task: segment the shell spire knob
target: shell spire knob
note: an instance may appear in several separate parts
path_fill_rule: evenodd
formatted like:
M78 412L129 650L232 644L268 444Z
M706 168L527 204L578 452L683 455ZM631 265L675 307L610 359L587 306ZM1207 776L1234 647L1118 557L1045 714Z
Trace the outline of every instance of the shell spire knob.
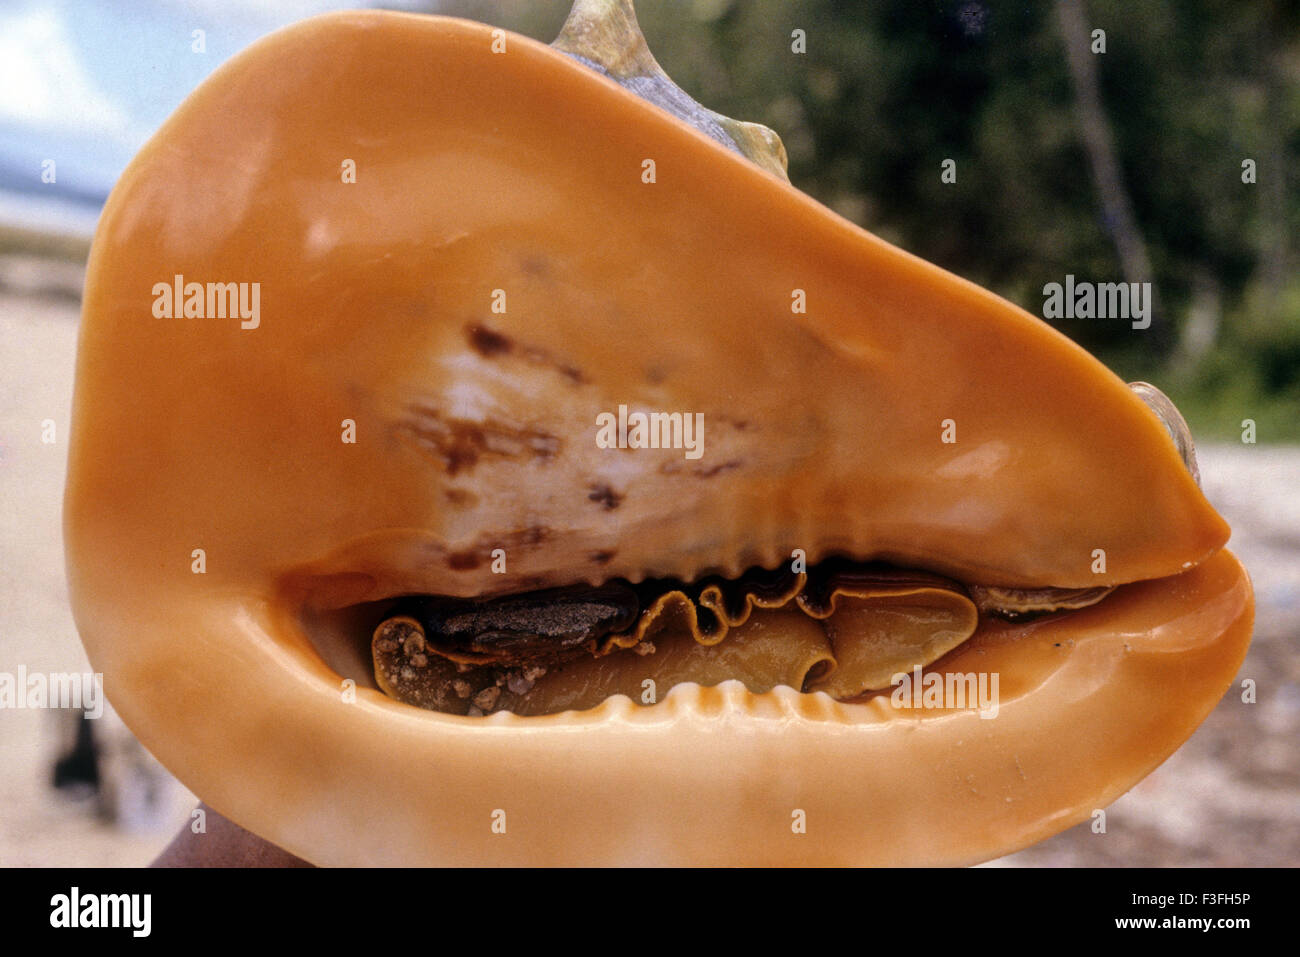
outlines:
M673 82L653 56L637 21L632 0L575 0L559 35L551 46L616 82L634 94L666 111L747 158L760 167L788 182L786 150L778 135L768 127L727 117L704 107Z

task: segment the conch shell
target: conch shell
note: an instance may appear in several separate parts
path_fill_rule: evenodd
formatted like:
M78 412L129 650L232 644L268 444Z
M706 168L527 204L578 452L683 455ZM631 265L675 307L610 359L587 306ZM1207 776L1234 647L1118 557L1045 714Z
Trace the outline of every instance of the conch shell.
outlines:
M1097 361L1032 315L849 224L785 182L775 137L749 126L712 136L630 92L645 55L586 59L469 21L366 11L317 17L261 40L203 83L137 156L108 200L90 258L80 342L65 516L69 579L78 628L111 701L146 746L209 805L259 835L316 864L965 863L1002 855L1088 817L1158 765L1192 732L1227 688L1250 640L1250 582L1159 416ZM462 602L655 580L682 584L673 626L652 634L610 633L560 671L547 714L522 714L537 668L482 698L484 716L443 713L396 700L376 687L374 655L428 656L441 639L395 608L415 595ZM774 573L801 560L811 574L833 562L923 575L923 584L848 595L834 618L810 615L796 600L746 609L714 644L683 631L703 582ZM619 410L703 415L703 450L600 448L596 423ZM997 712L896 700L880 682L913 659L917 676L998 675ZM672 691L643 704L634 673L599 670L617 655L673 671ZM895 638L926 614L938 623L912 640ZM566 36L589 32L582 2Z

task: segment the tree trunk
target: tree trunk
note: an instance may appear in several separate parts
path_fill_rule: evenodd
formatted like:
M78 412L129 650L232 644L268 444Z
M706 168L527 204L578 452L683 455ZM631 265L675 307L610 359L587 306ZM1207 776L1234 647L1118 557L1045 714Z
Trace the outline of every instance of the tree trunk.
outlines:
M1137 224L1123 179L1110 126L1100 99L1095 59L1100 54L1091 53L1091 39L1082 0L1057 0L1055 4L1060 32L1064 40L1069 70L1075 95L1075 111L1083 144L1088 156L1106 227L1115 247L1125 282L1151 282L1151 327L1146 331L1157 354L1166 356L1172 343L1171 331L1162 309L1145 243Z

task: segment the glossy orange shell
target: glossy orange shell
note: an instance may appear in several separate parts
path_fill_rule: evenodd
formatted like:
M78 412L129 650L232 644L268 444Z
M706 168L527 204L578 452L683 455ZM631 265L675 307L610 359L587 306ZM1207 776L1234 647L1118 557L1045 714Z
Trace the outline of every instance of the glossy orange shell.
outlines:
M266 38L218 70L140 152L110 197L92 250L81 331L65 519L70 583L79 630L112 702L143 742L206 802L254 832L315 863L970 862L1017 848L1077 821L1126 789L1176 748L1226 689L1249 641L1252 600L1245 572L1221 547L1229 536L1154 417L1117 377L1035 317L849 224L794 188L553 49L512 34L502 54L483 24L384 12L320 16ZM1004 669L1001 716L910 714L880 705L837 705L822 695L685 686L651 708L617 698L592 711L538 718L463 719L409 708L361 686L351 701L303 627L304 606L337 607L409 592L463 595L646 575L692 576L785 562L798 547L813 561L836 550L1008 587L1123 585L1101 605L1035 628L988 627L949 658ZM705 414L707 455L696 463L675 450L617 452L595 446L595 415L622 405ZM197 282L260 282L261 321L156 318L151 288L178 275ZM506 581L489 568L496 547L510 556ZM792 809L808 811L808 834L791 834ZM616 510L592 496L603 485L619 491ZM345 419L356 422L356 444L339 441ZM956 422L957 443L941 442L943 420ZM807 314L791 312L794 289L805 291ZM507 834L491 830L496 809L507 811ZM193 549L205 550L206 573L192 572ZM656 183L642 182L643 160L655 160ZM491 311L495 289L507 293L506 313Z

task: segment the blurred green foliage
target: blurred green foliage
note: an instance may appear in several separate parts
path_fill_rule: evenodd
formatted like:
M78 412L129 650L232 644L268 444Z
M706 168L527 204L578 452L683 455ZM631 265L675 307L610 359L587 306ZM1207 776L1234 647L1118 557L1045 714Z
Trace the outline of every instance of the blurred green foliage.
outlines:
M885 239L991 289L1041 316L1044 284L1072 275L1100 282L1124 279L1080 131L1078 101L1053 0L1018 3L963 0L640 0L636 12L653 53L674 80L710 109L774 127L788 147L792 182L827 205ZM1102 106L1163 309L1154 328L1143 333L1121 320L1061 320L1057 326L1128 378L1154 379L1183 408L1198 434L1238 437L1242 418L1257 419L1260 441L1300 440L1300 276L1297 245L1300 208L1296 183L1300 143L1300 3L1281 0L1060 0L1081 5L1089 30L1104 29L1107 49L1095 58ZM562 25L570 1L443 0L437 12L477 19L550 42ZM941 162L956 159L957 183L940 182ZM1242 183L1244 159L1256 161L1257 183ZM806 31L806 53L791 52L791 34Z

